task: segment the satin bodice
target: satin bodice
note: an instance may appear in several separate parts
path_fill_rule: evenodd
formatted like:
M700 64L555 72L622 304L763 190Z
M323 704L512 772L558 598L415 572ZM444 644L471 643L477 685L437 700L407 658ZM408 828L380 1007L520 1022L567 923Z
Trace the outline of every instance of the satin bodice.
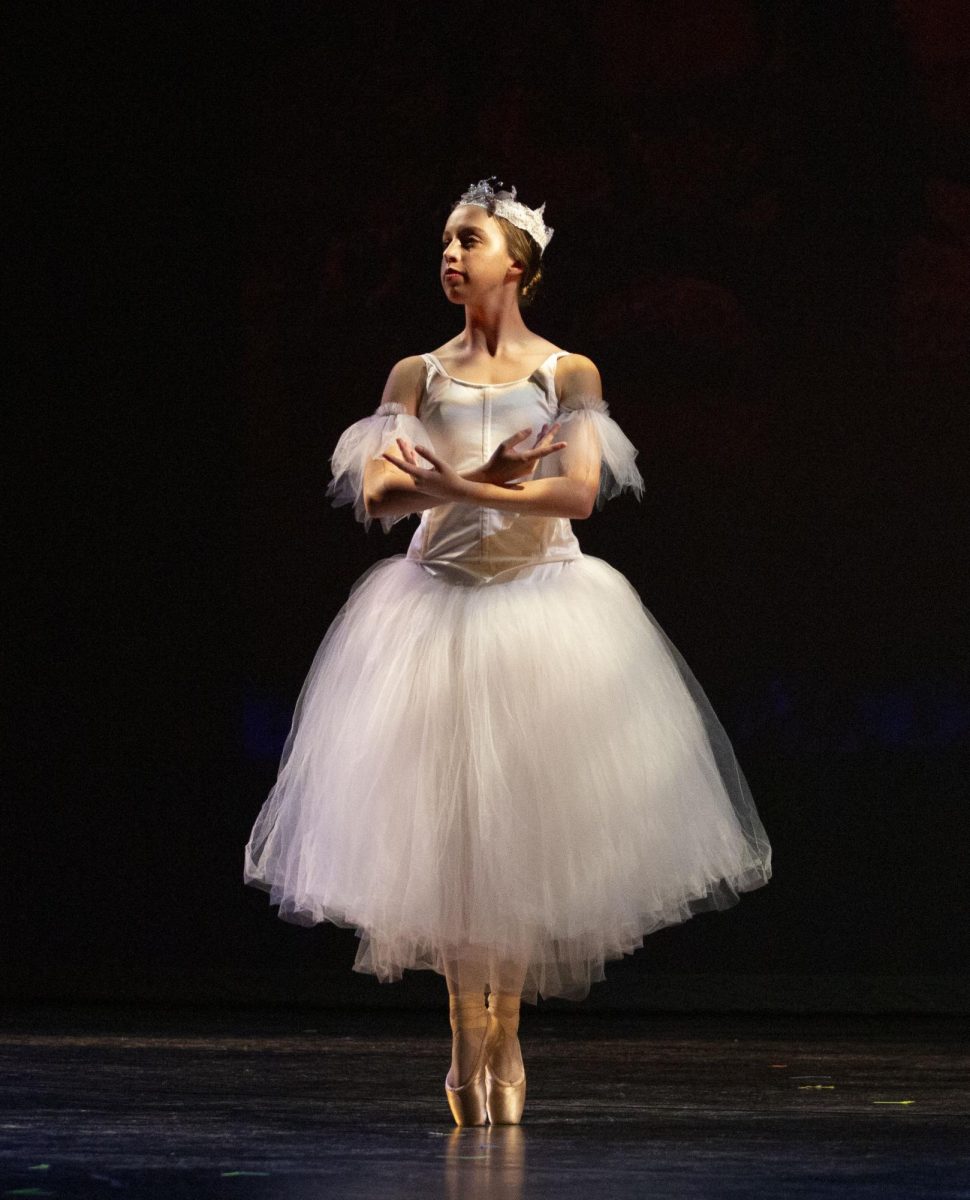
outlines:
M427 571L458 583L477 585L512 578L541 564L562 562L582 555L569 519L501 510L450 501L424 510L407 552L407 558L420 562ZM556 362L568 351L556 351L526 378L501 384L477 384L451 377L434 354L422 354L428 370L418 415L433 444L435 452L460 473L484 465L502 441L527 426L532 431L522 444L531 446L543 423L554 421L558 407L555 385ZM560 473L559 452L540 458L533 473L523 475L523 479L549 477Z

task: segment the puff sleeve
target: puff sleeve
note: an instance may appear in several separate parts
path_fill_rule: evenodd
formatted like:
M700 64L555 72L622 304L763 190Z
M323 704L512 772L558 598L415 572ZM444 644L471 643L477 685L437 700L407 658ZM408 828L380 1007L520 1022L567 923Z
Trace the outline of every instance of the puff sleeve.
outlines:
M420 419L407 412L403 404L396 402L387 402L378 406L374 413L357 421L343 431L330 458L332 478L325 493L332 498L332 507L353 503L355 517L368 531L373 519L367 515L364 502L364 474L366 463L381 456L386 449L399 454L395 439L399 436L406 437L412 442L433 448L433 442ZM386 534L394 524L410 513L378 518ZM419 464L429 468L432 464L418 453Z
M600 481L595 506L600 510L605 502L626 489L631 489L641 501L645 484L635 461L639 452L610 415L607 402L600 397L592 395L577 395L560 404L555 419L562 423L557 438L567 442L567 447L560 452L563 467L574 467L578 464L593 464L599 459Z

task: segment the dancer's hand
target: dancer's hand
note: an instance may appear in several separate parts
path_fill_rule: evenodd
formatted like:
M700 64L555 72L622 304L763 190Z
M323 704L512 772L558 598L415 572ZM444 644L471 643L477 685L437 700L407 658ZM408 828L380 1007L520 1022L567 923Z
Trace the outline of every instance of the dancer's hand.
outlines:
M518 431L499 444L486 465L482 469L482 474L488 483L504 485L513 480L521 481L526 476L531 477L540 458L565 448L567 442L553 440L562 422L554 422L550 425L543 424L531 448L516 449L518 443L530 433L529 427Z
M396 440L404 457L400 458L387 451L381 456L413 477L419 491L451 501L462 501L467 497L471 486L467 480L428 448L418 444L412 447L408 439L399 436ZM424 468L418 465L415 451L432 464L431 468Z

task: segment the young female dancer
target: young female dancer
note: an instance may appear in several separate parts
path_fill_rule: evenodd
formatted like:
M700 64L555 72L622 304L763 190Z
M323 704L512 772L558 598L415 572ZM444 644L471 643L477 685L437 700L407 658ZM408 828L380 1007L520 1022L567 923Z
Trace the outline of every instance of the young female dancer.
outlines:
M402 359L391 371L379 407L343 431L332 456L334 504L350 503L366 530L376 518L386 531L410 513L422 514L406 553L380 559L358 578L320 645L297 701L276 784L258 815L246 848L244 881L268 891L283 920L354 927L360 942L353 969L392 982L406 969L433 969L446 979L453 1040L445 1091L456 1124L519 1123L525 1099L525 1072L517 1035L520 1003L553 996L581 1000L604 975L604 963L640 948L645 935L707 909L724 909L771 878L771 849L734 751L699 683L625 577L604 560L583 554L571 525L624 489L643 494L636 449L611 416L592 360L556 347L527 328L522 316L541 277L541 257L554 232L511 191L494 190L492 177L472 186L453 207L441 237L441 282L448 301L464 308L464 328L436 351Z

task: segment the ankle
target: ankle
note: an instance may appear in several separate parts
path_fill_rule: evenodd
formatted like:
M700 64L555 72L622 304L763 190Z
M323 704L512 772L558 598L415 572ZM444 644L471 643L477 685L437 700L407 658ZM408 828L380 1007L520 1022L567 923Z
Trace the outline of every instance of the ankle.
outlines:
M460 993L449 993L449 1018L453 1034L457 1035L464 1031L481 1029L487 1026L488 1014L483 993Z
M516 1037L518 1032L521 1002L521 997L519 993L490 992L488 1000L488 1011L493 1013L505 1033L510 1037Z

